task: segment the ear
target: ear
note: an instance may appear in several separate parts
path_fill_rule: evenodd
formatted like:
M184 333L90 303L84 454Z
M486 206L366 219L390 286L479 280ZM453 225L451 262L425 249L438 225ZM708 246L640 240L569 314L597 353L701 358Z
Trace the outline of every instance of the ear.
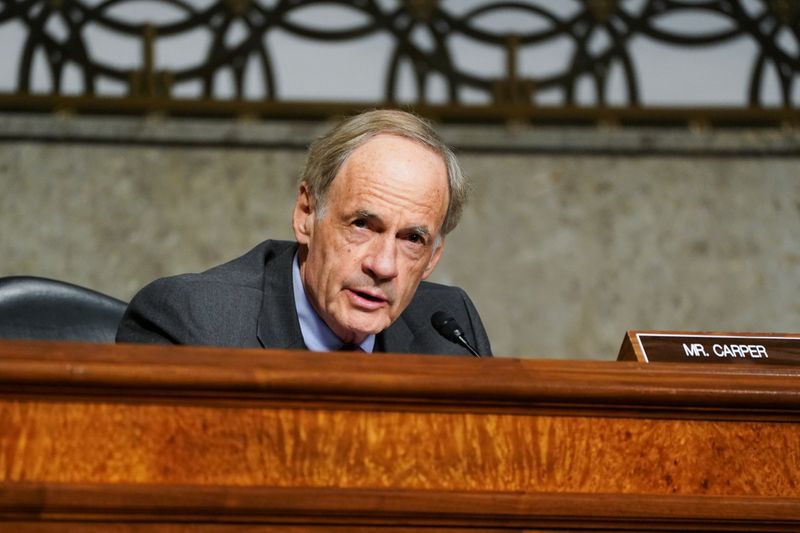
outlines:
M315 212L315 204L309 188L306 182L302 182L299 187L297 198L293 213L293 226L295 237L298 243L308 245L313 235Z
M428 278L435 268L439 261L441 257L444 247L445 241L444 237L442 237L439 244L434 251L430 260L427 266L424 271L421 279L424 280Z

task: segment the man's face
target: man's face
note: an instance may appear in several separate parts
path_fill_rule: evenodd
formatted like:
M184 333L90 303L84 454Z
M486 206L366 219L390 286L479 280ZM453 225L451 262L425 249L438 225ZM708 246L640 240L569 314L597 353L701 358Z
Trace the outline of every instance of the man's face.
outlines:
M345 343L359 343L367 336L384 330L398 317L411 301L420 281L428 277L440 258L444 239L435 247L448 205L448 186L446 166L442 158L424 145L397 135L382 134L370 139L351 153L330 185L321 218L305 184L301 185L293 217L296 240L301 244L300 271L306 293L313 307L337 336ZM303 257L303 245L307 246L307 255Z

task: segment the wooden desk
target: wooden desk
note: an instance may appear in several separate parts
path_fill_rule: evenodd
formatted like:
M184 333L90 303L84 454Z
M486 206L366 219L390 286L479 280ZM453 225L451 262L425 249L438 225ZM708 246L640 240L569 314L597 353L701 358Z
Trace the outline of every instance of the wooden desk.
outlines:
M715 366L409 356L337 354L204 348L1 341L0 346L0 530L33 531L104 530L113 526L125 530L212 531L293 529L394 530L441 527L495 530L550 529L797 531L800 527L800 371L797 367Z

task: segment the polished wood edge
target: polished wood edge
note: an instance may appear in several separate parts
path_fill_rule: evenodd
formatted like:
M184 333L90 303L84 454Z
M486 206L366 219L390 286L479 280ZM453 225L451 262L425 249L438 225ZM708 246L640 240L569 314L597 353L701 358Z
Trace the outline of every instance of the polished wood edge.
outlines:
M617 357L617 361L630 361L644 363L648 362L643 357L640 347L638 344L635 331L627 331L624 337Z
M576 526L583 524L684 524L723 523L744 525L762 522L800 527L800 499L630 494L515 493L299 488L257 488L144 485L79 485L0 483L0 522L9 520L104 521L114 520L271 523L279 521L369 523L405 523L409 525L537 526L546 525Z
M150 399L213 401L338 402L391 407L439 406L443 408L486 408L493 409L568 408L635 411L685 412L695 410L731 415L771 414L795 419L800 413L800 367L740 365L643 364L632 362L594 361L546 361L503 358L483 359L444 356L327 354L296 351L135 345L111 345L30 341L4 341L0 343L0 395L10 398L53 397L78 397L144 401Z

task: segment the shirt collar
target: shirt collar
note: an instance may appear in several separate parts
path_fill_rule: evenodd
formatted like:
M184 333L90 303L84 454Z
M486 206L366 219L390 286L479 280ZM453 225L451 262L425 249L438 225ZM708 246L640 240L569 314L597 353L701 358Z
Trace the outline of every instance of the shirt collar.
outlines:
M305 292L300 275L298 252L294 256L292 267L292 274L294 301L303 339L309 351L324 352L336 351L342 346L342 342L319 316L310 303ZM369 335L359 346L364 352L372 353L375 343L375 335Z

